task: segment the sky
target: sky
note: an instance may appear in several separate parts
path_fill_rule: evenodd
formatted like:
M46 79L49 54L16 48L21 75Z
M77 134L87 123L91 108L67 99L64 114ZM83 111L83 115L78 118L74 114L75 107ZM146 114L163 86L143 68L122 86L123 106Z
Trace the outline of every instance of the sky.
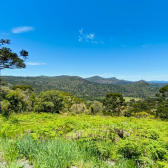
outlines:
M62 75L79 76L85 78L93 76L99 76L107 78L114 77L122 79L134 81L141 80L163 80L168 81L168 12L167 8L168 4L168 0L79 0L15 0L1 1L0 39L10 39L12 43L8 46L14 52L19 54L20 50L24 49L29 52L29 57L26 61L26 69L5 69L1 71L2 75L21 76L58 76Z

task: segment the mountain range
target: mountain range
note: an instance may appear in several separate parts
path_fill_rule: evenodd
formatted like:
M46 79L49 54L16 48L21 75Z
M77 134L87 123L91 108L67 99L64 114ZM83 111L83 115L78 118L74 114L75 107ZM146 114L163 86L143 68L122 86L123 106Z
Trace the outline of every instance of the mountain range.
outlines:
M104 84L109 84L118 85L122 85L134 83L138 82L139 81L132 82L134 81L121 80L114 77L110 78L105 78L98 76L91 76L93 77L85 78L85 79L91 82L94 82ZM146 82L150 84L168 84L168 81L150 81L140 80Z
M84 79L80 77L76 76L62 76L48 77L46 76L28 77L4 76L2 78L5 83L8 83L8 85L31 85L34 89L36 93L37 94L41 92L41 91L52 90L59 90L64 92L68 92L78 97L86 99L95 99L105 97L106 94L110 92L117 92L122 94L127 97L132 97L143 98L154 97L156 92L158 92L159 87L163 86L162 85L162 84L149 83L145 81L132 82L130 81L121 80L114 78L109 78L109 79L98 77L93 77Z

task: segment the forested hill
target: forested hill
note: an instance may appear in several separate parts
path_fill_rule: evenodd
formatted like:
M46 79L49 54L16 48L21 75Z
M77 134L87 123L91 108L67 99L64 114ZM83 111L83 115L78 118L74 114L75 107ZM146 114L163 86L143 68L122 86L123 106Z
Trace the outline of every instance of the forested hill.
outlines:
M124 96L131 97L137 97L142 98L153 97L158 90L158 87L153 86L149 84L146 82L142 81L130 84L122 85L116 85L102 84L91 82L88 81L80 77L74 76L69 76L49 77L44 76L32 77L20 77L8 76L4 76L2 77L4 82L7 83L14 85L30 85L34 88L36 93L47 90L59 90L64 92L68 92L79 97L85 98L104 97L107 93L112 92L117 92L123 94Z
M98 76L95 76L91 77L85 79L91 82L94 82L103 84L107 84L120 85L130 84L134 82L124 80L120 80L114 77L110 78L105 78Z

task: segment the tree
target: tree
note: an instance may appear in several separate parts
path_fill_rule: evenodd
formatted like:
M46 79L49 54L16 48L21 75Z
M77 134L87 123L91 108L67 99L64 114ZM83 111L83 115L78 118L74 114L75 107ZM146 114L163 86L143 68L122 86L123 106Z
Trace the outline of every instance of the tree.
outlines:
M133 115L133 117L135 112L135 115L139 113L144 112L149 113L151 115L155 115L155 111L156 107L155 108L156 104L156 99L152 98L147 98L149 99L140 100L134 103L132 103L132 102L128 104L128 108L126 113L125 116L129 117Z
M54 90L50 90L52 91L44 91L39 94L37 99L35 103L35 111L40 112L58 113L64 108L64 98L60 91Z
M31 86L27 85L15 85L11 88L14 90L18 89L18 88L24 91L28 90L30 92L34 92L34 90Z
M85 113L87 109L84 103L79 103L81 104L73 104L71 108L69 109L71 113L72 112L78 114Z
M1 70L4 69L8 68L10 69L14 69L25 68L26 66L24 62L27 57L28 57L28 53L27 51L22 49L20 52L20 56L19 56L15 53L13 53L11 49L6 47L2 47L0 50L0 78L1 76ZM5 44L10 44L10 40L8 39L1 39L0 42L0 46L4 45ZM2 113L1 110L1 95L0 98L0 114ZM1 94L1 80L0 82L0 96Z
M98 114L102 113L102 109L103 107L102 103L98 102L99 101L94 101L92 105L90 107L90 111L92 115Z
M112 116L117 114L119 116L123 106L125 106L125 100L121 94L119 93L108 93L103 101L103 105L105 108L105 112L103 113L108 114L112 115Z
M12 90L6 95L6 99L10 104L10 111L18 113L19 112L23 112L27 109L28 101L26 100L26 96L22 90L18 89L16 90Z
M157 99L158 103L158 107L156 111L156 116L161 118L164 119L168 119L168 85L165 85L165 86L159 89L159 93L156 94Z

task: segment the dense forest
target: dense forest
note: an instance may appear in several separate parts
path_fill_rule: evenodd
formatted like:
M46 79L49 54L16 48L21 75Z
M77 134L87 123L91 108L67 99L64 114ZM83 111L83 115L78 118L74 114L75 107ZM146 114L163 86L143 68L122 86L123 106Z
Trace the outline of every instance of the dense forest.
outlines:
M19 112L30 111L56 113L74 111L72 112L81 113L95 114L97 113L108 114L112 116L115 115L119 116L121 115L130 117L131 116L137 115L137 113L141 114L141 112L145 112L147 114L152 115L155 117L159 117L162 119L167 119L168 117L167 108L168 110L168 102L167 104L168 96L168 84L156 91L154 97L149 97L142 99L137 99L132 98L128 101L125 101L124 96L120 93L114 92L110 92L103 97L100 101L96 101L97 99L90 100L88 99L86 100L69 93L56 90L51 90L45 88L51 84L48 80L48 84L42 85L42 84L46 79L46 77L39 77L39 81L42 87L37 87L43 90L40 92L35 92L35 88L29 85L20 85L19 77L10 77L18 80L18 85L14 85L6 83L3 81L1 81L1 85L3 85L1 89L2 109L4 114L12 112ZM132 89L130 88L133 86L135 90L143 86L149 86L149 84L139 82L137 83L124 85L128 88ZM60 86L64 84L63 79L68 79L64 81L66 82L72 80L71 87L73 83L77 82L75 77L69 78L71 77L60 77ZM38 82L38 78L28 77L30 78L28 81L35 82L35 79L37 79L35 86L39 85ZM20 77L20 81L22 79L28 82L26 77ZM53 80L53 85L57 80ZM82 83L78 86L82 86L84 84ZM85 80L79 80L83 82ZM53 79L52 77L48 79ZM13 83L17 82L15 80Z
M124 80L120 80L114 77L112 78L105 78L98 76L94 76L92 77L86 78L87 81L88 79L88 81L97 83L106 84L121 85L130 84L134 82Z
M91 99L93 100L99 98L103 98L107 93L111 92L115 92L120 93L126 97L144 98L148 98L155 97L155 94L161 86L160 85L156 85L150 84L144 81L141 81L129 84L121 85L103 84L87 81L87 80L80 77L72 76L47 77L46 76L32 77L21 77L7 76L3 76L3 81L10 84L15 85L30 85L34 88L35 92L36 93L40 93L41 91L52 90L58 90L64 92L68 92L78 97L86 99L86 100Z

